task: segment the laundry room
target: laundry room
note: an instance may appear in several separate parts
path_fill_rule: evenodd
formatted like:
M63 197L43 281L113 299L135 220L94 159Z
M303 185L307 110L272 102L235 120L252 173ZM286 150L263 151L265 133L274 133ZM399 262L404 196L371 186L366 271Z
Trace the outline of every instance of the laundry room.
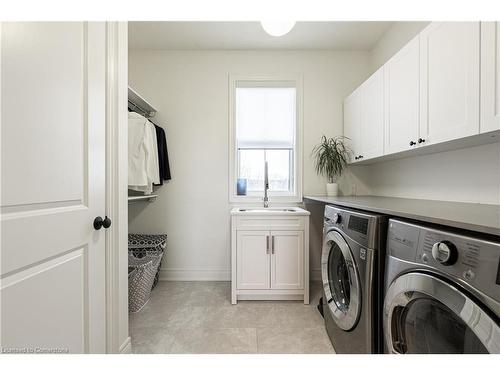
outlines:
M269 358L277 363L291 357L335 361L343 355L410 354L463 354L500 354L500 22L484 17L440 19L430 11L426 17L334 18L182 18L151 20L133 17L118 21L0 22L1 142L1 352L5 354L31 353L120 354L139 360L211 359L175 355L213 355L245 361L249 358ZM385 366L400 357L385 355ZM36 184L19 184L27 177Z
M129 233L164 234L169 237L158 276L160 281L143 310L130 314L131 345L136 352L159 352L324 353L376 353L397 350L384 345L383 319L387 234L390 219L407 219L446 233L469 234L479 241L497 233L500 172L498 134L487 117L479 124L479 32L487 41L490 25L477 23L391 22L355 23L297 23L282 37L267 36L264 23L130 22L129 27L129 85L157 108L153 120L165 126L173 179L156 188L154 201L140 201L129 205ZM429 98L426 109L420 104L424 42L436 48L436 57L426 56L430 69L441 69L435 84L436 106ZM432 347L425 341L413 348L402 345L408 353L473 351L454 337L448 347ZM448 79L462 80L461 91L474 81L477 91L466 90L454 102L441 85ZM444 305L442 300L425 307L412 319L426 319ZM433 266L432 246L420 254L419 229L413 229L415 254L425 255ZM442 60L460 58L463 62L460 72L449 72ZM468 110L461 108L462 118L454 113L471 94L477 97ZM221 349L214 343L229 330L233 331ZM469 60L476 62L475 78L471 77ZM447 250L446 241L438 244L439 255ZM455 272L476 271L462 264ZM474 126L478 134L467 136ZM455 321L444 313L443 321ZM434 326L450 327L433 320ZM434 331L427 341L442 333ZM460 126L463 136L452 130ZM193 339L203 334L203 343ZM450 271L437 267L436 273ZM164 327L151 333L151 327ZM461 43L465 35L470 44ZM426 110L427 124L422 121ZM253 39L243 37L251 32Z

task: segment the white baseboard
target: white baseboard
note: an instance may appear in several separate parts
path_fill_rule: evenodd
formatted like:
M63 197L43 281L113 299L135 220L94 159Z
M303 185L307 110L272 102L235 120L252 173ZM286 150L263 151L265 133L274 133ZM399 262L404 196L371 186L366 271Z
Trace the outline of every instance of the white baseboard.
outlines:
M231 271L228 269L194 269L168 268L166 269L161 269L159 277L160 281L231 281ZM321 269L315 269L310 271L310 281L321 281Z
M130 335L122 344L120 347L119 352L121 354L130 354L132 353L132 349L131 338Z
M163 281L230 281L231 277L231 271L228 269L190 269L169 268L165 269L161 269L160 272L159 279Z

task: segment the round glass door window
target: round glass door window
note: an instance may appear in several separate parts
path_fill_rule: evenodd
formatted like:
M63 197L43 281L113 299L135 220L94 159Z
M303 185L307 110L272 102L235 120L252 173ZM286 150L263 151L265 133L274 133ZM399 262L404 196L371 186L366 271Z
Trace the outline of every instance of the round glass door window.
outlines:
M393 342L400 346L398 351L402 353L415 354L477 354L488 353L488 351L474 332L466 325L464 321L445 305L437 300L430 298L419 298L412 301L393 316L398 327L399 337L393 337Z
M348 331L352 329L356 324L359 317L361 306L361 297L359 279L351 251L347 243L340 233L331 230L326 236L322 252L322 276L324 292L329 312L339 328Z
M348 266L340 248L336 242L333 242L330 251L330 255L328 261L328 272L330 289L332 294L333 301L336 305L338 309L344 313L347 313L349 309L350 297L350 290L349 271Z

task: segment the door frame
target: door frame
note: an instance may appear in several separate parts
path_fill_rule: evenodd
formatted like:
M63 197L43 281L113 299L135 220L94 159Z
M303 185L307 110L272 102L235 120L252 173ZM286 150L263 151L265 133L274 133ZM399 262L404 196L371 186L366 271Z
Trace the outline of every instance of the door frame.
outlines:
M128 324L128 256L127 252L128 230L128 204L127 197L128 161L127 157L128 149L127 105L128 93L128 22L106 22L106 29L106 198L106 215L112 219L112 225L106 232L106 353L131 353L131 343Z

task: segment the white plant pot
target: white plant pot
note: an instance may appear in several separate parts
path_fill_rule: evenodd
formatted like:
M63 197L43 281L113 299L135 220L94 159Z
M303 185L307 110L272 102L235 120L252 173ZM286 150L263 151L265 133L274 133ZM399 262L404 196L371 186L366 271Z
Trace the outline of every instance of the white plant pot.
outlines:
M338 196L338 183L328 183L326 184L327 196Z

